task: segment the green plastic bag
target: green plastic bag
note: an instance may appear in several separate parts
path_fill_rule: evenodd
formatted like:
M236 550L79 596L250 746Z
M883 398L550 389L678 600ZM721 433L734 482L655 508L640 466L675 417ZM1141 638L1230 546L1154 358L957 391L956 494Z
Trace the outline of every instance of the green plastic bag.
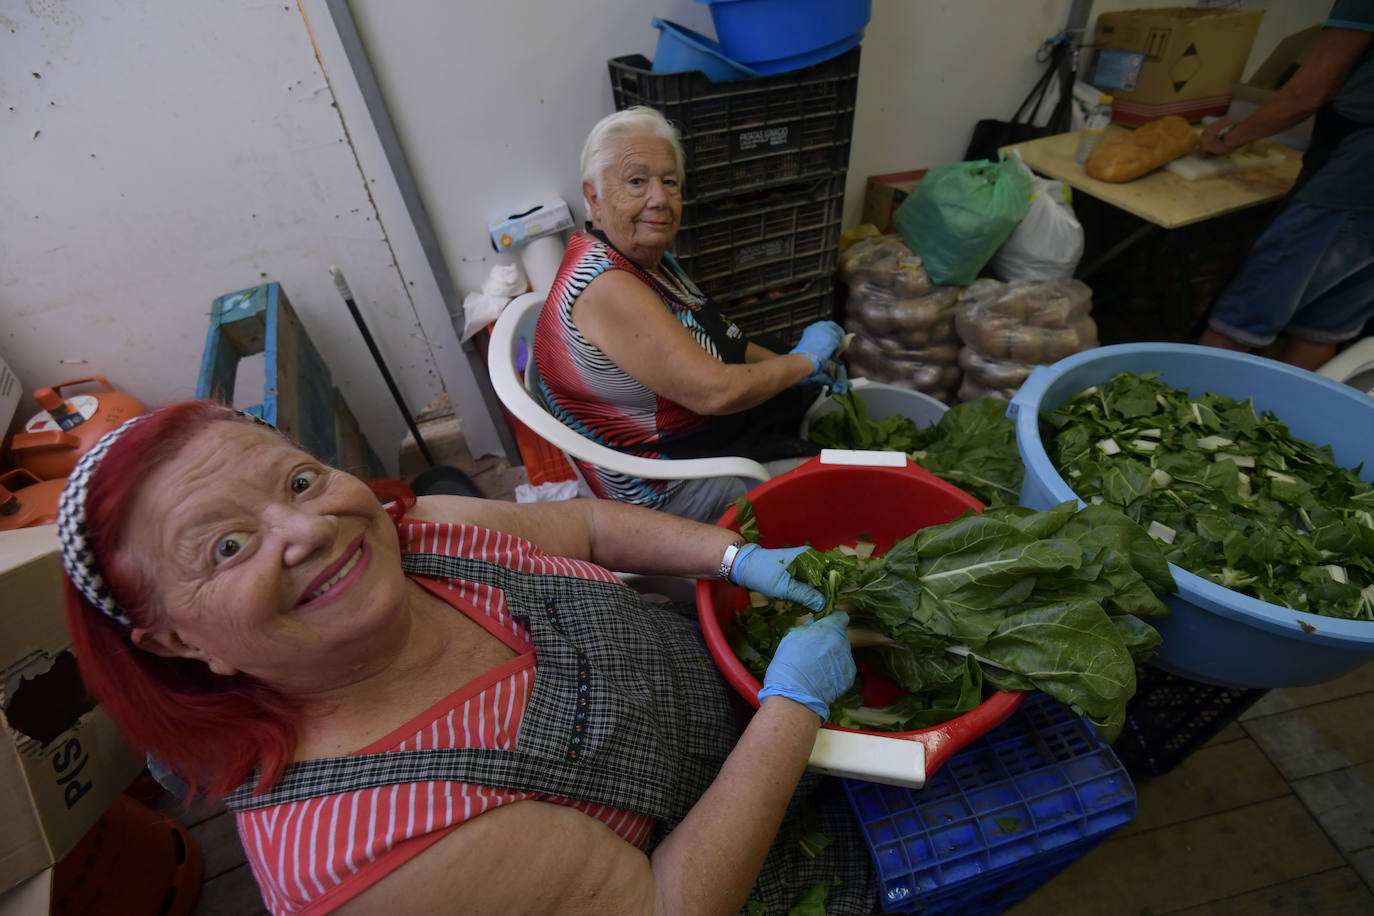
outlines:
M1030 196L1030 173L1018 160L1004 158L1000 161L982 160L956 162L931 168L896 210L892 221L908 247L919 256L935 284L969 286L1027 213Z

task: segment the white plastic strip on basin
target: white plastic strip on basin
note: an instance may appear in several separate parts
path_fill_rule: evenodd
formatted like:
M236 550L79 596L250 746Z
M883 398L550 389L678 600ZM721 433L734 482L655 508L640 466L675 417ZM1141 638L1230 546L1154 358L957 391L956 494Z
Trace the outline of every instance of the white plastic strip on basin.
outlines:
M917 789L923 788L926 779L925 746L919 742L856 732L822 728L818 733L808 763L811 769L831 775L854 778Z
M823 465L840 465L901 468L906 466L907 457L905 453L898 451L855 450L826 448L821 451L820 460Z

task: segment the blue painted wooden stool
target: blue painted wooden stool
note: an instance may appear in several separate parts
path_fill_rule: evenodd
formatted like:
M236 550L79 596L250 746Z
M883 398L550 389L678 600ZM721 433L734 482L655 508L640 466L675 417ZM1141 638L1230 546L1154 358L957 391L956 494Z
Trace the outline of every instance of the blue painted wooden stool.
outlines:
M262 352L266 356L262 403L245 408L245 412L257 415L291 437L324 462L364 478L385 477L385 470L339 391L333 386L327 366L309 338L279 284L274 282L219 296L213 302L208 333L195 395L233 405L236 374L239 360Z

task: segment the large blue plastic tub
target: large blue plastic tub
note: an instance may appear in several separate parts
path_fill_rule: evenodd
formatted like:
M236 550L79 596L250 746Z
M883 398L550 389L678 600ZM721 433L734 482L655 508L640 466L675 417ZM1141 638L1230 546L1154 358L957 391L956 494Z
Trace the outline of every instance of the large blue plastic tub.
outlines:
M723 54L761 73L779 73L812 65L839 55L858 44L871 15L871 0L697 0L709 4L716 32Z
M756 71L726 56L717 42L674 22L654 17L652 23L660 32L652 67L652 73L673 73L700 71L713 81L725 81L760 75Z
M1374 480L1374 400L1350 387L1279 362L1255 356L1188 344L1147 343L1118 345L1089 350L1034 370L1010 403L1008 415L1016 421L1018 447L1026 469L1020 503L1039 510L1077 497L1050 462L1039 434L1039 414L1056 408L1085 387L1104 382L1122 372L1159 372L1161 380L1196 397L1211 392L1253 401L1257 409L1274 413L1294 435L1320 445L1330 445L1338 464L1352 468L1362 464L1361 479ZM1318 684L1338 677L1374 659L1374 622L1343 620L1298 611L1253 599L1172 565L1179 591L1165 598L1172 616L1152 622L1164 639L1151 663L1169 672L1204 683L1243 688L1291 687Z

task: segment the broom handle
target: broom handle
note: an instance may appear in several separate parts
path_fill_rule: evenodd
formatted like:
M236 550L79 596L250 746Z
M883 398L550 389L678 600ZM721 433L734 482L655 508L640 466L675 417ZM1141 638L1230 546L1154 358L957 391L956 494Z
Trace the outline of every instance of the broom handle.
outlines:
M435 462L390 373L360 313L344 276L336 266L331 266L329 270L338 291L349 310L380 372L416 443L418 449L429 466L434 467Z

